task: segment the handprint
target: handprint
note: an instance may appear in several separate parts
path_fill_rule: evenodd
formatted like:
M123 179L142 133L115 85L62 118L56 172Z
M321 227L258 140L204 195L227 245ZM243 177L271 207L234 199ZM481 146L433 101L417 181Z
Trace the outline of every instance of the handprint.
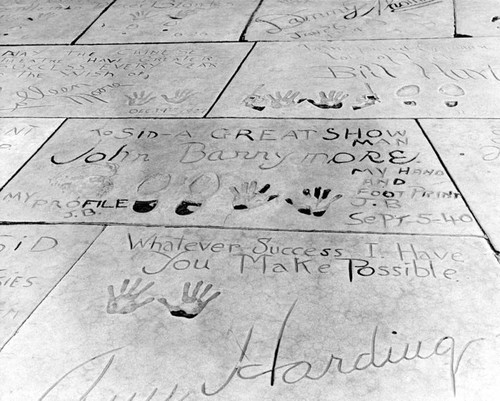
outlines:
M329 92L328 97L323 91L319 92L320 99L319 102L315 102L315 101L311 99L307 99L308 102L319 108L324 109L337 109L342 108L343 104L342 102L346 99L349 95L341 91L335 91L333 90Z
M131 16L133 21L138 21L143 20L157 16L156 15L156 14L151 12L150 10L146 11L139 11L132 13L128 14Z
M266 193L270 187L269 183L265 185L257 192L257 181L253 181L249 183L245 181L241 186L239 190L235 186L230 187L230 190L234 196L233 201L233 208L236 210L248 209L252 209L261 206L270 201L278 197L278 194L272 195L266 194Z
M187 89L185 90L178 90L176 91L174 96L173 97L169 97L166 95L161 95L162 98L168 103L179 104L185 101L192 96L197 93L191 90Z
M295 93L291 90L289 90L283 97L280 92L276 92L275 97L274 97L270 94L266 95L270 98L271 102L271 107L276 108L290 107L291 106L295 104L295 98L301 93L297 91Z
M137 92L133 92L133 94L129 96L130 95L124 95L127 97L129 106L140 106L144 105L148 103L156 98L156 96L153 96L153 93L146 94L144 90L139 93Z
M330 198L331 189L323 189L320 187L315 187L313 195L310 189L303 189L303 200L301 204L295 205L292 199L288 198L285 201L291 205L295 206L298 212L303 214L317 216L315 217L320 217L324 215L331 203L341 198L342 194L338 194Z
M181 303L177 305L172 305L164 298L159 298L158 301L159 302L167 307L171 315L177 317L181 317L191 319L201 313L208 303L217 298L220 294L220 292L216 292L205 301L201 300L211 289L213 285L209 284L208 285L198 298L197 296L199 291L203 284L203 281L199 281L196 285L191 296L189 295L190 283L186 282L184 285Z
M141 290L135 293L134 292L143 281L140 277L127 292L127 288L130 282L130 279L125 279L121 287L119 296L115 296L113 285L109 285L108 288L109 297L107 307L107 314L128 314L147 304L151 303L154 299L154 297L150 297L141 302L136 302L137 298L154 285L154 281L149 283Z

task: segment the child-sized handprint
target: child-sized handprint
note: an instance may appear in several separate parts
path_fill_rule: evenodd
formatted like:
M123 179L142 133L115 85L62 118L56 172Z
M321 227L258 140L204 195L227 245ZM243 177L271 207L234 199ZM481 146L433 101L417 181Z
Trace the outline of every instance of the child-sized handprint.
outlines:
M187 89L185 90L178 90L176 91L174 96L170 97L166 95L161 95L161 96L167 103L178 104L179 104L185 101L189 98L193 96L196 92L195 92L191 90Z
M127 292L127 288L130 282L130 279L125 279L122 284L119 295L115 296L113 285L109 285L108 288L109 297L107 307L107 314L128 314L133 312L139 308L154 301L154 297L149 297L141 302L137 302L137 298L154 285L154 281L149 283L141 290L134 293L142 282L140 277Z
M144 105L148 103L156 98L156 96L153 96L153 93L150 93L146 94L144 90L139 93L134 91L132 95L124 95L127 97L129 106L140 106Z
M265 204L278 197L277 193L273 195L266 194L270 187L269 184L264 185L261 189L257 191L257 184L256 180L251 182L245 182L241 185L239 190L233 186L229 188L234 197L233 200L233 207L235 210L250 209L256 208Z
M343 107L343 102L349 95L341 91L337 91L331 90L328 95L322 91L318 93L320 98L319 103L311 99L307 99L308 102L319 108L324 109L339 109Z
M271 101L271 107L275 108L279 108L288 107L295 105L295 99L301 93L297 91L295 93L291 90L289 90L283 97L280 92L276 92L275 97L274 97L270 94L267 95Z
M187 281L184 285L181 303L177 305L172 305L164 298L159 298L158 301L159 302L167 307L171 315L177 317L181 317L191 319L195 317L201 313L208 303L217 298L220 294L220 292L216 292L203 302L202 298L212 289L212 284L208 284L204 291L203 291L199 297L197 295L203 284L203 281L199 281L196 285L191 296L189 295L189 291L191 283Z
M312 194L310 189L304 189L303 194L302 201L297 204L290 198L284 200L291 205L295 206L298 212L304 214L319 217L323 216L331 204L342 197L341 193L331 197L331 189L323 189L317 186Z

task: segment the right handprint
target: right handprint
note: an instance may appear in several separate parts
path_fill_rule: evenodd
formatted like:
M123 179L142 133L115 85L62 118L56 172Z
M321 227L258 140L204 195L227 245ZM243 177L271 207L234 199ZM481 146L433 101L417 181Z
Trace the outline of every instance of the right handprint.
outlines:
M198 293L203 284L203 281L199 281L193 291L192 295L189 295L189 291L191 283L187 281L184 285L181 303L175 305L170 303L164 298L159 298L157 301L167 307L171 315L177 317L181 317L191 319L201 313L208 303L217 298L220 294L220 292L216 292L206 300L201 299L213 288L211 284L208 285L198 298Z
M307 188L303 190L301 199L299 201L295 200L295 201L290 198L284 199L287 203L295 207L299 213L320 217L324 215L332 202L339 200L343 196L339 194L331 197L331 189L323 189L320 187L316 187L313 192Z

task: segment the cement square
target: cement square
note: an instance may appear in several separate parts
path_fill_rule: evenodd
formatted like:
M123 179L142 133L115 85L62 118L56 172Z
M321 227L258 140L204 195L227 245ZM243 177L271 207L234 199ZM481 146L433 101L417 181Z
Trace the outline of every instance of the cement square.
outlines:
M498 113L497 103L500 84L500 42L495 38L452 39L314 42L258 43L209 116L254 117L265 117L372 118L461 117L496 117Z
M0 44L69 44L79 36L99 15L108 5L112 0L66 0L59 2L48 0L19 0L13 1L5 0L0 5Z
M104 43L177 42L197 41L238 41L251 15L258 5L258 0L232 0L228 1L218 0L176 1L158 0L118 0L79 40L77 44Z
M0 119L0 187L2 187L8 180L39 148L57 128L63 121L63 119Z
M82 254L102 231L102 227L94 226L81 227L73 226L21 226L0 226L0 350L4 346L38 305L66 274ZM0 394L0 399L4 399Z
M398 401L410 398L416 401L492 401L499 392L498 376L500 285L498 264L484 239L474 238L457 239L445 237L287 233L229 230L109 227L43 303L0 355L1 398L11 401L38 400L166 400L264 401L315 400Z
M439 153L444 163L478 220L479 224L483 227L495 248L500 252L500 207L498 203L500 191L496 184L500 178L500 168L498 164L500 157L500 120L422 120L421 124Z
M295 230L468 235L483 235L416 122L409 120L310 120L246 119L92 120L68 120L18 175L0 193L0 220L22 222L69 222L282 229Z
M477 37L478 36L500 36L500 11L498 7L498 2L494 0L485 0L478 2L470 2L463 0L456 0L456 20L457 32L458 34Z
M187 117L203 116L209 109L251 47L250 43L230 43L214 44L201 43L191 44L89 46L27 47L0 47L0 77L3 89L0 93L0 116L87 117L128 117L132 116L147 117L157 116L166 117L178 116Z

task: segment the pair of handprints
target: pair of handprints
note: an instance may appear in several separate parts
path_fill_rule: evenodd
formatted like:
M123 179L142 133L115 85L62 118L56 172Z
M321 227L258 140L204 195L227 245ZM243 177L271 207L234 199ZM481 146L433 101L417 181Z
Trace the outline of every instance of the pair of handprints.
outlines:
M137 11L129 14L133 22L144 21L149 20L149 19L158 17L159 16L164 16L164 13L159 14L151 10L143 10ZM197 10L180 10L176 12L165 15L170 20L178 20L183 19L191 15L196 14Z
M156 283L152 282L148 283L141 289L139 289L143 279L138 278L133 285L129 287L130 279L125 279L122 284L119 292L117 295L113 285L108 285L108 301L106 310L108 314L130 314L134 312L138 309L153 302L156 297L150 296L141 301L138 299ZM167 308L172 316L190 319L194 318L200 314L210 302L216 299L221 294L218 290L205 300L204 297L209 293L212 288L212 284L208 284L200 294L200 291L203 285L203 281L199 281L196 285L191 294L189 293L191 284L189 281L184 284L181 301L178 303L170 303L166 298L162 297L156 300Z
M244 98L243 103L245 106L261 112L268 106L276 109L293 107L305 102L309 103L318 108L323 109L339 109L344 106L344 102L350 95L341 91L332 90L327 93L324 91L319 91L319 98L314 98L301 97L299 91L290 90L283 95L279 90L274 94L261 95L257 93L262 89L263 85L261 85L255 89L253 93ZM370 85L366 83L365 86L367 92L361 95L356 98L357 103L352 106L352 110L358 110L363 108L372 106L380 102L380 98L373 90Z
M142 91L138 92L134 92L130 94L124 96L127 98L127 102L128 106L142 106L147 104L154 100L158 97L152 92L146 93L146 91ZM189 89L185 89L181 90L176 90L173 96L169 96L165 94L160 95L163 100L167 103L172 104L180 104L184 102L196 94L196 92Z
M308 188L303 189L302 194L294 199L286 197L285 202L295 207L298 212L302 214L320 217L324 215L332 203L340 199L342 196L341 194L333 195L331 189L317 187L312 190ZM277 194L267 194L270 187L269 183L265 185L259 190L256 180L251 182L245 182L238 188L234 186L230 187L233 197L233 209L238 210L253 209L262 206L280 196Z

